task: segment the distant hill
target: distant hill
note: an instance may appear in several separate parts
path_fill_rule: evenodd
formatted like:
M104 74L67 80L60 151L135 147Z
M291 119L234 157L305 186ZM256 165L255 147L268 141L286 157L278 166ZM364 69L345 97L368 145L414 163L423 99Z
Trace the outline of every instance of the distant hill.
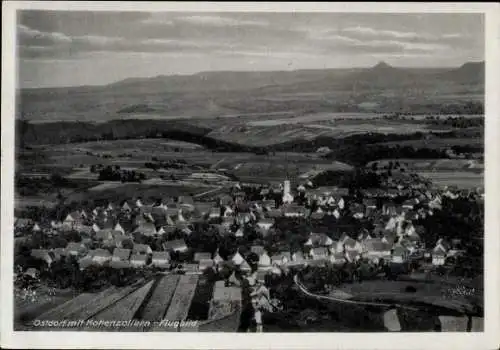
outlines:
M444 79L464 84L484 84L485 74L485 61L479 62L469 62L462 65L461 67L444 72L440 77Z
M133 118L137 115L154 115L159 118L163 116L191 116L212 118L220 115L254 113L289 112L297 113L332 112L364 112L363 105L376 106L379 112L410 112L423 113L439 109L441 104L455 102L462 103L470 99L475 100L484 93L484 62L470 62L456 68L414 68L392 67L383 61L369 68L247 72L203 72L192 75L177 75L127 79L104 86L19 90L18 95L16 115L19 119L34 120L60 120L99 121L125 118ZM442 96L448 99L443 103ZM450 102L450 95L454 100Z

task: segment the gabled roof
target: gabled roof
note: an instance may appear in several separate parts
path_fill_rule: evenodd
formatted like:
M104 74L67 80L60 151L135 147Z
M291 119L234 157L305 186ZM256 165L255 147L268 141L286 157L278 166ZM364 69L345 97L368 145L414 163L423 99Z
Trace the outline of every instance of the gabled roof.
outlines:
M373 252L377 252L390 251L392 247L392 245L388 243L383 243L382 240L377 238L378 239L367 240L364 244L367 250Z
M313 245L316 246L328 246L333 244L333 240L327 235L324 233L315 233L311 232L310 235L310 239Z
M84 244L82 243L73 242L69 242L66 247L66 250L69 251L79 251L81 252L86 251L86 248Z
M194 256L193 260L197 262L200 262L202 260L211 260L211 253L207 252L198 252L194 254Z
M258 245L253 245L255 246L251 246L250 251L258 255L258 256L262 255L265 251L265 250L264 246Z
M116 248L115 248L113 252L113 257L122 260L128 260L130 256L131 252L130 249Z
M432 252L433 255L445 256L446 255L446 251L440 246L439 246L435 248L434 248Z
M143 244L134 244L133 249L133 254L142 253L140 254L145 254L151 251L151 249L149 245Z
M146 236L151 236L156 234L156 228L154 224L150 222L147 222L140 224L134 231L142 234Z
M214 261L211 259L203 259L199 260L199 266L200 270L210 267L214 266Z
M195 205L194 204L194 200L192 196L180 196L178 199L178 203L181 204Z
M152 261L159 260L163 260L170 261L170 256L169 252L165 251L153 251L152 257Z
M349 237L350 238L347 238L344 242L344 244L346 247L353 248L355 247L357 242L353 239Z
M147 255L141 254L134 254L130 257L130 261L141 262L146 262L148 258Z
M311 249L311 254L314 255L318 255L316 256L323 255L328 255L328 251L327 248L323 247L319 247Z
M163 245L164 249L168 251L169 250L183 249L187 248L186 241L185 243L184 239L179 239L175 240L172 240L164 242Z
M107 249L103 249L99 248L95 250L94 249L92 256L95 257L101 257L108 258L112 256L110 252Z
M403 246L399 244L398 244L394 246L393 245L393 249L392 254L395 255L403 255L408 253L408 250Z
M292 257L295 262L296 261L302 261L304 260L304 256L302 252L301 251L297 251L292 254Z

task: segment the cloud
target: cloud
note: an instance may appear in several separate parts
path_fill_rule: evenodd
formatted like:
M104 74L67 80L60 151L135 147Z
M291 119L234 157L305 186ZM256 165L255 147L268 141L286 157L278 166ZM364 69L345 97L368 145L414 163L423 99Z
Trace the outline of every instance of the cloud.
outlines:
M24 25L18 25L17 28L18 34L20 41L28 41L37 40L42 42L55 43L53 44L61 43L66 44L72 42L71 38L62 33L56 32L44 32L34 29L28 27Z
M228 27L241 26L257 26L259 27L268 25L268 23L264 21L258 20L249 20L233 18L223 16L203 15L194 15L190 16L185 16L176 18L176 21L186 22L188 23L202 25L221 27Z
M360 34L365 36L376 37L385 37L405 39L416 38L428 38L433 37L426 34L421 33L400 31L392 30L381 30L368 27L357 26L355 27L348 27L341 30L344 32L356 34Z

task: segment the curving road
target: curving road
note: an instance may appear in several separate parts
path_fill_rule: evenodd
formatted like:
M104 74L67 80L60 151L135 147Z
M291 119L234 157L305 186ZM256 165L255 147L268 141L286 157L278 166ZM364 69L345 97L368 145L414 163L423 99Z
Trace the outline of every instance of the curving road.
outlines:
M318 299L323 300L327 300L341 303L350 304L354 304L367 306L371 306L392 307L409 309L416 311L420 309L411 307L405 305L397 304L393 304L377 302L369 302L353 300L345 299L322 295L316 294L309 292L299 280L297 275L293 275L294 282L301 291L308 296Z

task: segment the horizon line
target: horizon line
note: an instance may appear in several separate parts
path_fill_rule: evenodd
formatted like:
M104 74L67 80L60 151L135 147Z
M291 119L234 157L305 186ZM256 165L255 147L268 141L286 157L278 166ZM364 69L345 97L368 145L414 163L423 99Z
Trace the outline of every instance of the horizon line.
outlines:
M372 69L381 64L387 65L392 68L401 69L448 69L459 68L470 63L480 63L485 64L485 60L471 61L464 61L461 65L443 66L424 67L422 66L398 66L389 64L383 60L374 65L368 66L339 67L323 68L303 68L287 70L276 70L272 69L268 70L264 69L260 70L223 70L201 71L192 73L160 74L153 76L133 76L121 79L104 84L66 85L68 86L52 86L30 87L16 87L16 91L23 90L61 89L74 88L90 88L105 87L128 80L141 79L153 79L163 77L165 78L170 77L180 77L178 76L187 77L207 73L252 73L265 72L269 73L276 72L287 72L310 71L333 70L369 69Z

